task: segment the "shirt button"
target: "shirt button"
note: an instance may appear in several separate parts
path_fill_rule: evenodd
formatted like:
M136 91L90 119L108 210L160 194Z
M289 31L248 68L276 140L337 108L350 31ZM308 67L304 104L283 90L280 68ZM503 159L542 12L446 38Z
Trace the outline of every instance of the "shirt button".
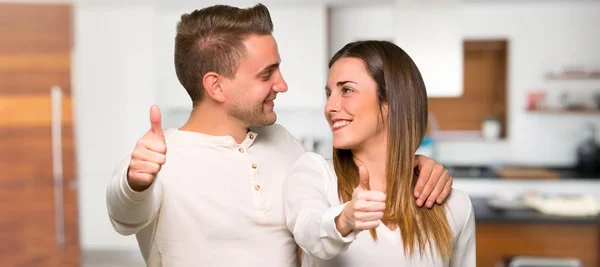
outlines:
M259 191L261 187L259 186L261 185L255 185L254 188L256 191Z
M252 134L250 134L249 137L250 139L254 139L254 135Z
M254 163L253 162L252 167L253 169L257 169L257 165Z
M239 151L240 153L244 153L244 149L243 148L239 148Z

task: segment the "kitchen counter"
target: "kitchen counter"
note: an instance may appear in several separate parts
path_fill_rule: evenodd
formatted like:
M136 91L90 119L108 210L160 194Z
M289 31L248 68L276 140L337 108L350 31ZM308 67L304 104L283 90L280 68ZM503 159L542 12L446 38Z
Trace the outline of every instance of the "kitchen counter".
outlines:
M487 166L458 166L448 165L447 167L450 173L454 177L458 177L468 179L479 179L483 178L488 179L503 179L496 171L493 167ZM575 168L565 167L545 167L559 174L559 179L564 180L600 180L600 173L595 174L585 173L579 171ZM520 177L513 177L509 179L516 179Z
M487 203L488 198L480 197L471 197L471 200L474 207L475 217L477 223L533 223L556 224L591 224L600 225L600 215L589 217L570 217L556 216L544 214L534 210L499 210L489 207Z
M600 180L600 173L598 174L583 173L579 171L574 168L552 168L555 170L560 173L560 179L585 179L596 180Z

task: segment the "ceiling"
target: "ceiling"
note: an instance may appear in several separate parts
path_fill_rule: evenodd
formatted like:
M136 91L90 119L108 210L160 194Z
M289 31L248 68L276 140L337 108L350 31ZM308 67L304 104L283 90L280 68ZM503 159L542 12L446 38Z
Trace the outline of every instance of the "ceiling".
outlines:
M259 2L269 5L281 5L300 4L304 5L313 4L322 4L335 6L358 5L392 4L398 0L219 0L131 0L0 0L0 3L4 2L19 3L71 3L109 5L126 5L155 4L162 7L175 6L203 6L215 4L225 4L245 6L249 6ZM575 3L576 2L600 2L600 0L456 0L465 3L532 3L555 2ZM443 0L411 0L414 1L445 1Z
M64 2L77 3L104 2L136 3L135 4L159 2L182 3L216 4L251 4L259 2L266 4L300 4L304 3L319 4L332 4L337 5L354 4L393 3L398 0L224 0L218 1L212 0L0 0L0 3L4 2L19 3L66 3ZM458 0L465 3L478 2L492 2L496 3L509 2L560 2L600 2L600 0ZM444 1L442 0L411 0L414 1Z

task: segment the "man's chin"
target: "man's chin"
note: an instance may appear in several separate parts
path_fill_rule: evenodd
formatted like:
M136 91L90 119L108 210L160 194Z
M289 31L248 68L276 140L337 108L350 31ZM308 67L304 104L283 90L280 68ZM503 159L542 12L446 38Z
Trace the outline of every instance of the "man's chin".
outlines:
M265 111L265 117L264 115L265 122L265 126L274 124L275 123L277 119L277 115L274 110L269 110L271 111Z
M267 120L264 126L271 125L275 124L277 119L277 117L274 113L273 116Z
M271 114L267 114L259 121L255 121L250 125L253 127L258 127L267 126L275 124L275 123L277 119L277 115L273 112L269 113Z

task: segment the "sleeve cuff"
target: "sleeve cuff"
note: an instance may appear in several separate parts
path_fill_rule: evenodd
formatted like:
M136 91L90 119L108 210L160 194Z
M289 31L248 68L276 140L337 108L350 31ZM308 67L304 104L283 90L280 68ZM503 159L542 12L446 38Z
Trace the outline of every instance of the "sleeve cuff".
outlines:
M139 202L143 201L149 197L152 193L155 185L156 183L156 178L155 180L148 188L143 191L139 192L134 190L130 187L128 182L127 180L127 176L128 168L125 168L123 172L120 175L121 185L121 189L125 197L133 202Z
M336 227L335 222L335 218L340 215L346 204L341 205L329 208L325 211L322 217L321 224L321 229L320 234L322 238L328 236L333 239L340 242L345 243L349 243L355 240L357 235L359 231L353 231L345 237L343 237Z

